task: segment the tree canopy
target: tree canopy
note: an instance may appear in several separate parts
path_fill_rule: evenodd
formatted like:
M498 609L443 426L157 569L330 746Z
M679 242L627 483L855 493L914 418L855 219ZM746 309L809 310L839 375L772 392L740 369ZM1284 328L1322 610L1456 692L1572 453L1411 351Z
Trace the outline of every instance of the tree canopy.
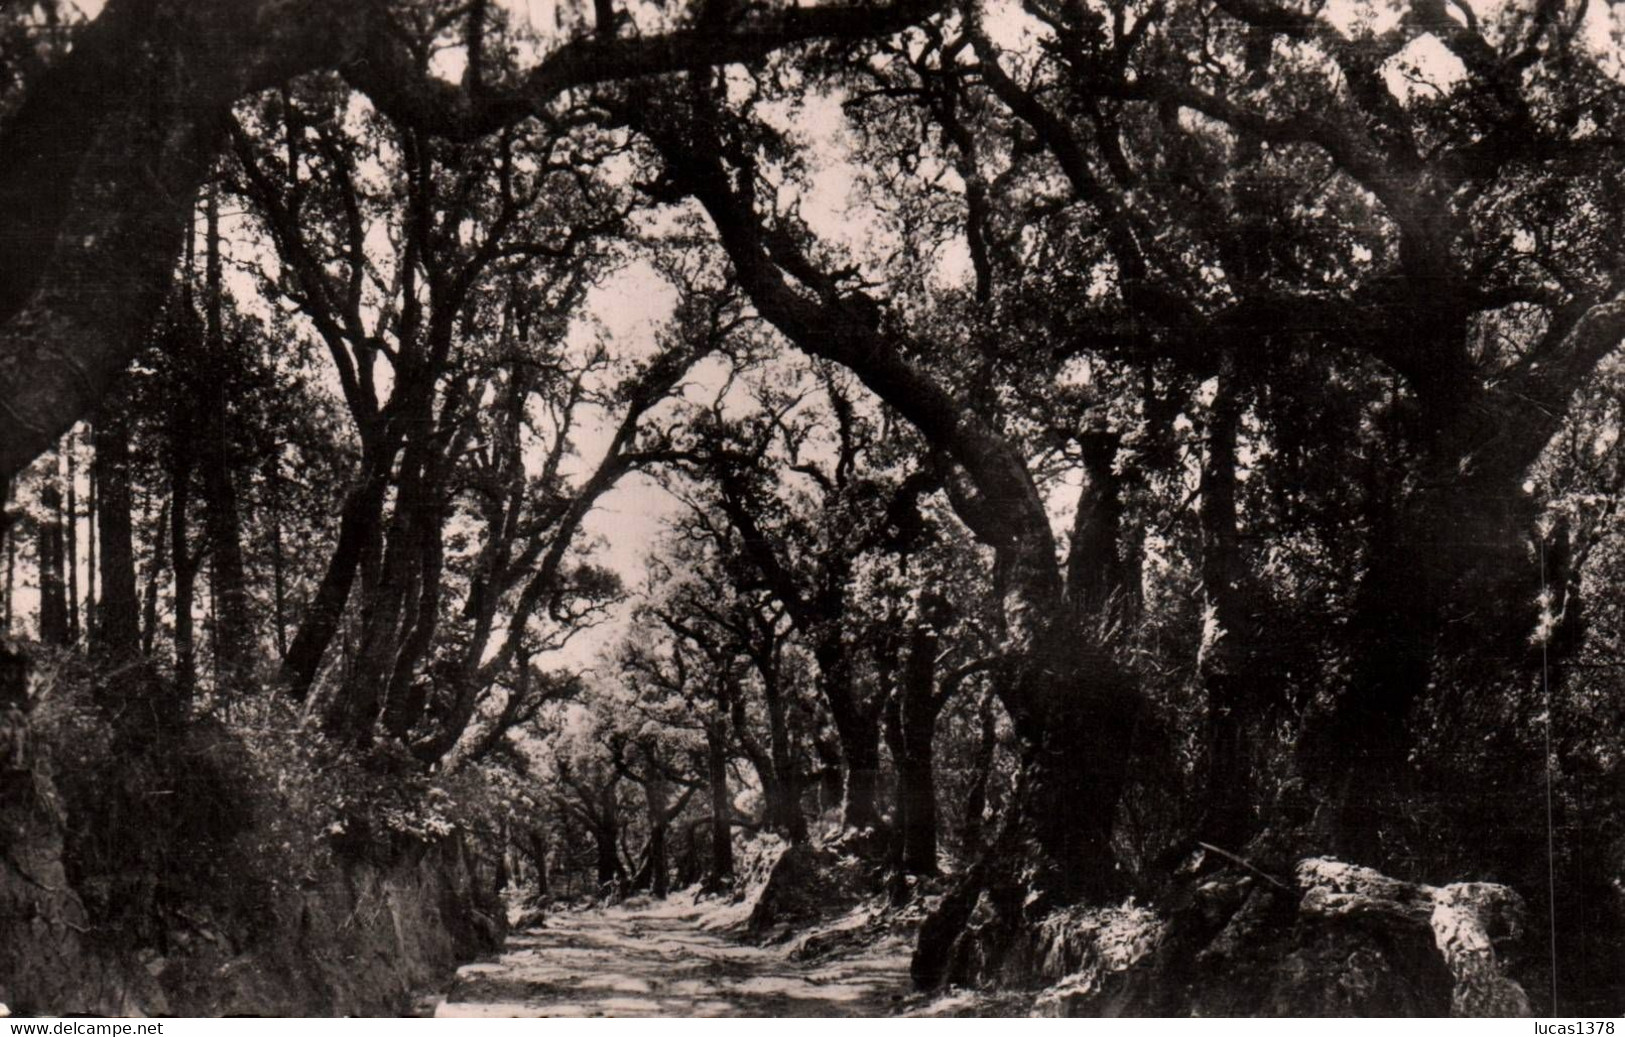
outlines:
M1625 332L1625 68L1616 9L1561 1L1085 0L559 4L545 26L489 0L113 0L88 19L47 1L0 13L0 473L11 479L7 618L19 542L36 584L38 639L67 645L86 611L86 650L144 664L171 720L274 704L310 721L311 737L382 775L500 771L538 782L507 816L543 872L553 829L593 852L567 866L621 891L726 886L742 831L836 845L908 881L951 876L920 935L913 977L927 987L1007 975L1049 913L1168 893L1216 850L1282 875L1303 855L1331 854L1413 879L1502 880L1557 920L1606 898L1613 938L1622 932L1618 659L1619 351ZM601 510L631 487L658 512L663 531L651 544L622 543ZM1538 968L1574 976L1575 998L1602 1005L1618 986L1579 944ZM609 329L599 311L612 285L632 285L648 334ZM1613 847L1602 861L1571 849L1588 837ZM95 487L95 540L76 509Z

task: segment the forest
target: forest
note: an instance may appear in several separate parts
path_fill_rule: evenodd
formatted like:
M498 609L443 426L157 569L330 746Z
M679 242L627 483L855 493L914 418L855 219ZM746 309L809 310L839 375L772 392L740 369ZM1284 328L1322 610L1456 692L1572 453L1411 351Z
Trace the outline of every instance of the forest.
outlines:
M1625 366L1625 6L1593 0L229 0L225 0L8 0L0 4L0 385L4 639L0 643L0 1015L484 1014L1613 1015L1625 1014ZM563 963L599 939L648 971L631 1002L567 986ZM784 981L754 1000L725 977L750 966Z

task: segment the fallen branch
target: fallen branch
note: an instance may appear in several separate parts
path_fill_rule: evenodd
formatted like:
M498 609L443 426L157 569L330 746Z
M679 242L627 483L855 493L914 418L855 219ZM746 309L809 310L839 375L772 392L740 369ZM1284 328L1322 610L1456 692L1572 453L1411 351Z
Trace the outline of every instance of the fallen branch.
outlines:
M1206 850L1214 853L1236 864L1269 882L1279 888L1290 892L1293 888L1274 876L1260 869L1245 859L1231 852L1208 843L1199 841L1197 845Z

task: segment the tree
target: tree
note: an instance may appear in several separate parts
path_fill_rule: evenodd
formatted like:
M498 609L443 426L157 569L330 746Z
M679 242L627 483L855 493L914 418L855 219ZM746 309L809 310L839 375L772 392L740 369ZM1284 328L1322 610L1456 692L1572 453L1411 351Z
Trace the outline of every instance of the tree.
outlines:
M720 723L726 715L728 735L755 772L764 803L762 825L797 843L807 842L810 834L802 801L807 776L797 721L805 688L798 678L804 672L791 646L792 628L782 604L762 588L735 579L729 558L738 559L737 551L718 550L716 536L726 540L732 535L716 517L692 512L677 530L673 560L680 559L683 575L662 591L655 615L674 637L703 655L714 682L711 687Z
M1235 366L1210 417L1205 577L1220 636L1247 661L1208 657L1212 758L1228 798L1243 771L1234 746L1269 708L1234 702L1232 672L1259 661L1245 589L1234 580L1237 521L1225 496L1241 393L1289 386L1290 357L1327 344L1397 374L1403 387L1386 402L1403 431L1384 445L1412 476L1369 500L1374 521L1349 643L1355 666L1347 689L1301 738L1298 769L1337 804L1303 840L1381 858L1382 806L1414 791L1405 777L1406 723L1436 664L1495 645L1523 646L1533 616L1525 608L1467 617L1457 602L1530 600L1537 585L1523 546L1535 510L1520 486L1576 388L1625 331L1606 263L1580 247L1561 280L1535 268L1567 265L1545 249L1531 267L1501 232L1551 242L1555 227L1522 222L1534 196L1564 189L1562 169L1610 147L1594 130L1544 107L1549 96L1595 104L1612 89L1591 73L1569 90L1516 71L1580 60L1571 25L1549 11L1509 14L1495 41L1428 5L1415 5L1396 31L1367 48L1321 19L1264 5L1194 5L1098 11L1031 5L1041 36L1031 83L1016 80L972 4L950 33L929 24L909 47L880 45L894 60L880 95L921 107L966 171L965 218L979 297L996 304L1004 282L1080 283L1084 302L1070 314L1090 355L1197 386ZM916 977L936 982L979 889L1000 888L1012 928L1046 907L1000 879L1036 857L1053 903L1109 898L1122 887L1111 838L1146 700L1123 643L1097 622L1104 600L1133 597L1116 550L1125 540L1111 449L1093 453L1067 566L1062 566L1023 435L935 363L949 334L900 280L890 304L817 259L827 252L761 188L788 167L751 119L754 95L722 97L712 78L700 74L655 105L621 113L661 151L665 178L705 209L755 308L802 351L845 365L957 468L950 483L959 516L993 551L1004 611L1002 700L1025 747L1023 806L989 863L952 894L923 936ZM1006 190L1027 177L1089 218L1068 225L1057 218L1037 257L1017 257L983 206L994 178L982 155L1004 154ZM1466 69L1450 103L1406 102L1379 81L1380 61L1434 31ZM1213 171L1235 155L1320 192L1307 219L1281 218L1248 172L1229 183ZM1325 65L1275 68L1253 41L1281 35L1327 55ZM1022 317L1009 315L971 349L1017 365ZM1578 222L1611 219L1614 166L1594 166L1600 204ZM1220 801L1210 823L1245 840L1253 826ZM1057 357L1026 354L1026 371L1055 379ZM1192 38L1222 56L1204 70L1193 59ZM1506 351L1484 345L1486 332L1520 342ZM1588 232L1571 223L1556 235L1582 242ZM1087 290L1104 269L1104 291Z
M471 141L544 111L570 88L752 58L808 39L866 36L892 31L929 11L929 5L841 6L762 12L720 32L685 10L670 30L650 36L619 36L616 27L586 28L552 49L536 67L497 78L477 63L460 86L428 76L401 29L415 19L413 4L218 2L198 4L114 2L72 35L72 47L20 82L20 96L8 98L0 150L11 157L0 171L0 206L17 218L0 259L0 325L6 330L0 356L0 398L5 401L0 472L10 478L101 398L162 306L170 270L182 243L193 202L225 144L230 110L239 100L311 72L338 69L381 110L429 134ZM468 38L483 41L496 19L486 17ZM93 301L73 286L85 283L104 285ZM455 32L453 19L438 21L439 34Z
M857 568L887 538L891 519L921 488L919 481L899 480L893 487L873 463L876 434L869 419L858 412L850 392L827 367L815 377L828 411L807 405L804 393L779 391L762 399L763 411L754 428L726 422L716 413L703 426L695 466L699 475L714 485L715 505L737 536L713 535L719 546L739 546L738 566L751 570L783 607L818 667L818 689L834 725L840 748L842 826L855 834L879 828L879 750L883 696L873 687L865 689L857 678L864 644L861 609L850 597ZM798 493L790 480L798 475L810 483L810 492ZM814 431L832 425L833 441L819 441Z
M710 823L710 889L727 880L736 829L760 824L798 843L822 837L808 810L841 799L845 829L877 832L890 809L898 869L929 875L961 840L975 853L924 925L914 973L924 985L1020 973L1054 917L1176 887L1240 860L1275 873L1305 854L1335 854L1409 878L1510 876L1528 888L1546 824L1525 774L1550 775L1553 827L1612 801L1604 667L1621 625L1606 587L1617 564L1614 358L1625 332L1623 90L1584 5L1406 2L1372 22L1266 0L1173 0L756 7L710 3L640 11L564 9L557 38L532 42L487 4L114 3L93 21L35 30L28 13L0 13L6 78L0 85L0 200L16 217L0 247L0 474L14 475L94 404L102 603L92 645L111 656L172 637L177 698L201 712L251 684L260 618L279 651L287 707L310 712L348 761L445 777L500 758L554 720L559 806L591 840L599 878L665 888L674 835ZM623 478L651 471L682 502L647 588L629 588L593 554L584 519ZM43 638L72 641L78 508L52 469L33 509ZM651 343L614 341L582 318L603 278L632 262L672 286L678 303ZM635 593L646 598L612 676L591 681L536 665ZM857 233L835 241L816 171L835 162L858 180ZM251 286L225 274L237 249L208 184L245 205ZM788 111L817 96L851 113L839 140L814 140ZM1578 858L1556 862L1586 891L1608 886ZM431 72L448 47L467 62L459 84ZM150 577L136 628L135 571Z
M48 644L63 646L70 643L65 573L62 492L56 459L53 455L49 471L43 474L38 500L40 514L36 519L36 553L40 601L38 629L40 640Z
M729 887L734 877L733 830L742 820L737 817L730 788L730 765L738 752L738 743L752 739L748 731L731 732L731 724L743 718L743 711L736 713L731 695L737 683L732 660L716 643L650 603L638 615L664 629L664 635L651 643L628 643L622 651L620 666L641 697L651 701L655 708L640 710L661 727L704 735L704 783L707 790L710 816L700 821L710 829L710 847L702 891L716 894ZM700 755L690 746L690 757Z
M132 518L133 506L128 401L119 395L105 400L94 427L94 480L99 492L98 527L102 589L92 643L113 657L134 657L140 654L140 608L137 597Z

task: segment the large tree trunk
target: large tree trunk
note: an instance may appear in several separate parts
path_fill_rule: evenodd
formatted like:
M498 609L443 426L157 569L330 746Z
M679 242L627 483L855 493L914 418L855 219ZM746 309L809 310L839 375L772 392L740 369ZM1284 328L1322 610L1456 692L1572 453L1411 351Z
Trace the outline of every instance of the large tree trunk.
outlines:
M612 818L607 821L602 821L593 827L592 832L595 841L597 882L601 893L607 887L612 887L618 884L624 875L624 870L617 844L620 832L619 827Z
M982 696L978 708L979 739L971 762L972 782L966 802L961 840L965 854L973 858L980 855L985 848L984 821L988 800L988 787L991 779L998 742L994 694L990 691Z
M677 855L676 870L676 888L683 889L691 887L700 881L702 874L701 855L697 830L692 825L678 829L678 838L681 839L682 849Z
M539 904L544 901L549 891L549 874L547 858L547 838L545 832L537 828L533 828L528 831L526 848L533 867L536 890L535 903Z
M159 624L158 606L159 585L169 566L167 552L170 535L170 524L169 519L171 502L166 500L160 508L157 520L153 526L153 553L149 563L146 583L143 593L141 639L142 654L150 658L154 652Z
M1488 385L1472 366L1472 315L1440 304L1439 285L1406 301L1418 340L1453 344L1458 361L1419 381L1411 424L1421 435L1405 482L1374 508L1368 560L1349 630L1350 678L1330 708L1310 716L1299 740L1295 768L1322 802L1306 829L1317 847L1381 867L1405 865L1386 856L1403 845L1409 818L1450 816L1450 810L1426 810L1431 792L1415 783L1409 721L1443 665L1457 689L1532 679L1542 660L1531 641L1542 583L1541 562L1531 543L1539 503L1522 489L1525 478L1567 413L1571 396L1625 335L1625 298L1552 313L1550 327L1536 348L1541 358Z
M99 532L102 593L94 635L99 650L113 657L133 657L141 652L140 607L137 598L135 560L133 549L128 417L120 401L116 400L103 409L95 427L94 479L99 492Z
M511 849L509 823L504 819L499 826L497 841L496 865L492 889L499 893L508 887L513 881L512 872L509 865L509 856Z
M880 765L879 746L881 735L880 711L866 707L857 699L851 667L850 651L837 633L823 638L816 653L820 672L819 683L840 741L842 761L842 829L849 832L876 831L882 825L877 800Z
M643 870L647 873L642 886L635 882L633 888L645 888L657 898L665 898L670 893L670 866L668 856L669 807L666 784L657 780L645 784L646 816L649 831Z
M211 186L206 203L204 356L200 369L210 374L198 401L207 416L200 459L210 560L210 584L214 597L214 640L217 681L216 695L239 695L253 672L253 632L249 614L249 597L244 567L238 495L231 468L231 444L234 438L226 391L232 359L228 355L222 322L223 294L219 222L218 191Z
M3 532L6 544L6 564L4 618L4 632L9 637L12 633L17 525L9 522Z
M711 849L703 892L719 893L731 884L734 868L731 819L734 810L728 782L728 747L724 727L719 723L710 723L706 729L707 753L707 776L711 815L710 821Z
M595 829L594 834L596 850L596 867L597 881L600 891L616 883L621 873L621 864L616 847L614 832L601 832Z
M1348 684L1328 711L1311 717L1300 742L1299 769L1324 801L1309 834L1319 847L1382 868L1403 868L1403 862L1388 859L1394 848L1420 833L1401 831L1406 816L1424 816L1428 790L1416 786L1409 724L1415 705L1426 695L1439 665L1453 664L1452 683L1465 688L1484 681L1503 684L1533 676L1540 661L1529 640L1537 622L1541 575L1530 545L1537 503L1518 489L1502 493L1460 482L1414 492L1385 526L1373 530L1373 552L1351 626L1352 673Z
M327 727L338 738L366 741L385 704L385 695L406 635L406 611L421 578L419 540L424 536L422 496L427 490L421 477L424 462L422 445L414 440L402 461L394 513L390 521L378 578L365 589L361 614L361 640L357 665L331 704ZM397 715L392 726L399 727L406 718Z
M1230 359L1226 356L1207 420L1207 447L1200 484L1201 570L1206 617L1198 664L1207 697L1206 737L1208 804L1203 830L1208 839L1224 848L1241 849L1256 829L1260 790L1253 778L1253 749L1265 726L1279 680L1279 669L1259 655L1258 604L1242 546L1237 495L1237 436L1243 409Z
M61 492L57 465L53 463L43 483L40 494L42 517L37 526L37 542L38 578L40 594L39 617L39 638L46 644L67 645L69 637L65 591Z
M769 721L770 755L774 780L771 785L764 781L764 796L770 825L780 832L793 843L806 843L809 834L805 815L802 808L802 788L795 763L786 707L778 681L764 674L764 691Z
M939 705L936 699L936 662L938 638L928 619L922 619L913 633L910 650L898 689L897 730L896 738L897 796L901 832L899 863L905 873L924 876L937 874L938 815L933 767L933 743Z
M946 983L1026 982L1040 923L1054 910L1078 903L1109 903L1124 895L1128 876L1118 868L1111 845L1115 809L1123 790L1142 703L1137 687L1108 660L1090 666L1086 653L1052 650L1052 666L1035 668L1024 680L1046 682L1039 695L1050 707L1015 719L1023 750L1018 786L1002 832L922 926L911 970L916 982L927 989ZM972 926L972 911L986 910Z
M820 813L833 807L838 809L844 801L846 784L845 773L845 759L841 751L839 736L829 737L821 732L811 740L811 749L819 764L814 776L817 786L817 808Z
M186 709L192 701L196 679L196 659L193 610L196 576L202 559L190 545L189 522L192 465L189 447L178 439L172 443L172 457L169 538L171 568L174 585L174 663L177 699Z
M383 718L385 730L395 737L405 738L422 717L422 694L413 690L419 668L428 656L438 630L444 561L444 514L440 506L425 508L419 519L415 545L418 553L414 591L403 605L403 631L385 690ZM528 669L528 658L520 663L522 670Z
M269 464L265 480L269 506L269 519L271 540L273 631L278 659L285 660L289 651L286 617L286 601L287 581L283 542L282 494L280 463L273 457Z
M79 515L77 485L78 470L77 459L78 431L70 431L64 453L65 468L64 481L65 488L64 561L66 588L65 594L68 642L74 644L79 642L81 631L80 615L81 605L78 572L78 521Z
M435 427L432 369L396 386L396 405L403 413L394 427L401 431L404 443L397 481L396 499L375 580L363 579L362 630L359 665L333 702L328 727L339 737L365 741L381 716L392 733L403 736L419 718L404 708L413 676L437 629L440 586L443 479L446 470L439 455L444 444ZM436 354L449 349L449 330L436 325L429 333ZM446 419L452 419L456 405L448 400Z
M291 695L302 702L307 695L326 652L339 630L353 583L372 542L376 540L385 496L388 488L388 461L363 461L363 479L346 497L341 513L338 536L324 576L284 659L281 676Z

